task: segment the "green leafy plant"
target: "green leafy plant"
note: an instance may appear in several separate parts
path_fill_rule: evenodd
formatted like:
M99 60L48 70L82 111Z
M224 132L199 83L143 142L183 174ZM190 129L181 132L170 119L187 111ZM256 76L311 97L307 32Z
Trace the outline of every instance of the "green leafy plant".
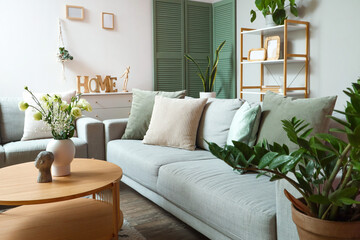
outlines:
M65 47L59 47L59 51L58 56L60 61L62 61L73 60L73 56L69 54L68 50L65 49Z
M202 80L204 92L211 92L213 91L214 83L216 78L219 59L219 54L226 42L226 40L225 39L218 47L215 52L215 60L211 66L211 61L209 56L207 56L208 63L205 74L204 74L199 65L194 58L187 54L184 55L186 59L194 63L196 66L198 70L197 74L200 78Z
M23 101L19 102L19 110L24 111L30 107L35 110L33 115L34 119L38 121L42 120L48 125L51 130L53 137L58 140L68 139L73 137L75 129L75 120L82 116L82 111L87 111L91 112L92 108L90 104L84 99L80 99L81 93L71 98L70 104L62 100L61 96L57 95L52 95L46 94L41 97L40 101L26 86L25 89L31 96L35 104L32 105Z
M285 6L285 0L255 0L255 4L259 11L261 11L264 16L264 17L268 15L272 15L273 20L277 25L281 25L284 24L284 20L287 19L285 8L288 6ZM293 15L297 17L298 15L297 4L296 6L295 0L289 0L290 11ZM251 22L253 22L256 18L256 12L253 10L250 11L251 18Z
M211 153L221 159L241 173L252 171L271 175L270 181L285 179L302 195L304 201L299 201L286 191L285 193L291 202L300 210L308 215L321 219L340 221L354 221L360 219L360 202L356 200L360 186L360 80L352 84L352 88L348 88L343 92L350 97L344 111L336 111L345 115L345 120L330 116L334 120L342 125L344 129L329 129L333 132L339 132L347 135L347 143L331 134L320 133L310 137L312 129L302 120L294 118L281 121L290 141L296 144L298 149L290 153L288 146L276 143L270 144L265 141L252 147L237 141L233 141L234 146L226 146L222 148L214 143L208 143ZM292 173L294 178L290 177L288 173Z

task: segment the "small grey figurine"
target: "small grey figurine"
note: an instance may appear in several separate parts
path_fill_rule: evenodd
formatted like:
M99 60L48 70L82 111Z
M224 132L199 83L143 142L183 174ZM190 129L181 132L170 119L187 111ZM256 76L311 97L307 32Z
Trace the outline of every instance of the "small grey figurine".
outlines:
M54 161L54 155L52 152L46 151L41 151L37 156L35 160L35 167L39 169L39 173L37 181L39 183L43 183L52 182L52 177L50 169L51 169L51 166Z

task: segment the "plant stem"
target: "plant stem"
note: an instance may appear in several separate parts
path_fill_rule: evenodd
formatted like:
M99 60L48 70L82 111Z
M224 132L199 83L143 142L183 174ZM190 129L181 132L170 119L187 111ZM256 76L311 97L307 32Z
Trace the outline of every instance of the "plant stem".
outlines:
M348 152L350 151L352 147L351 144L348 144L342 153L337 161L333 171L332 172L327 182L326 183L322 192L322 195L326 197L329 193L335 179L341 167L343 159L346 157L347 157ZM327 206L323 204L321 204L319 210L319 214L321 217L324 213Z

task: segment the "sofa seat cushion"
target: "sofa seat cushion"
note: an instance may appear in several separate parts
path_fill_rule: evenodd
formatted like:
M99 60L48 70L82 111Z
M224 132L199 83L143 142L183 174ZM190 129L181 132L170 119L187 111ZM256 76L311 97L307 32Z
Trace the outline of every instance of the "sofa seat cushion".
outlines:
M156 191L156 186L159 168L164 165L180 161L185 162L200 160L214 159L213 155L208 151L197 149L194 151L190 151L182 149L167 147L143 144L140 140L113 140L108 143L107 148L107 161L114 163L121 167L124 175L154 191Z
M40 140L23 141L11 142L4 145L5 153L6 157L5 162L6 167L7 166L27 162L32 161L36 158L37 154L42 151L45 151L48 143L51 139L38 139ZM75 145L76 149L75 157L83 158L87 158L87 144L84 140L77 138L72 138Z
M5 166L5 148L4 150L3 146L0 145L0 168Z
M269 182L269 178L265 176L256 178L257 174L247 174L241 175L234 172L230 166L218 159L213 160L186 162L181 162L165 165L160 168L157 186L158 193L185 211L207 224L213 227L232 239L244 239L261 240L265 239L269 240L276 239L276 210L275 187L274 182Z

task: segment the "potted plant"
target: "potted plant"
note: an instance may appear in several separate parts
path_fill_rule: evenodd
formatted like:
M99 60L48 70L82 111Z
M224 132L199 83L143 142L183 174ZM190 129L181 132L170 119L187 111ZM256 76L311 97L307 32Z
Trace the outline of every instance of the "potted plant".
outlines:
M225 39L218 47L215 52L215 60L211 66L211 61L209 56L207 56L208 64L206 69L205 74L204 74L199 65L194 58L187 54L184 55L186 59L194 63L196 66L198 70L197 74L200 78L202 80L204 92L200 92L200 98L204 97L207 98L215 98L217 93L213 92L214 83L216 78L219 59L219 54L226 42L226 40Z
M35 104L32 105L23 101L19 102L19 109L24 111L30 107L36 111L33 116L35 120L40 121L40 120L44 121L51 130L53 138L48 144L46 150L52 152L55 157L52 167L52 172L53 176L64 176L70 174L70 164L74 157L75 153L75 146L70 138L73 137L75 130L75 120L82 116L82 111L92 111L91 105L84 99L80 99L81 94L79 94L71 98L70 104L62 100L61 96L57 95L51 95L47 94L41 97L40 101L26 86L25 89L31 96Z
M281 121L290 141L296 144L298 149L290 153L287 146L276 143L270 144L265 141L252 147L240 142L234 141L234 146L226 146L222 148L214 143L208 143L211 152L241 173L252 171L271 175L270 181L285 179L302 195L302 199L296 199L285 190L285 194L292 203L293 220L297 226L300 239L304 240L319 239L360 239L360 202L355 199L359 195L360 181L360 78L356 83L352 83L352 87L343 92L350 97L344 111L336 111L345 115L346 121L330 116L334 120L343 125L345 129L331 129L332 132L346 133L348 141L344 141L330 134L320 133L310 137L311 130L305 122L295 118ZM294 178L290 177L288 173L292 173Z
M66 47L59 47L59 51L57 55L59 59L59 61L64 62L68 61L69 60L73 60L73 56L71 55L70 55L69 51L64 48Z
M289 5L285 7L285 0L255 0L255 4L259 11L261 11L266 21L266 25L267 27L284 24L284 20L287 19L285 8L289 6L290 6L290 11L293 15L297 17L298 15L297 4L296 6L295 0L289 0ZM251 22L253 22L256 18L256 12L253 10L250 11L251 18Z

